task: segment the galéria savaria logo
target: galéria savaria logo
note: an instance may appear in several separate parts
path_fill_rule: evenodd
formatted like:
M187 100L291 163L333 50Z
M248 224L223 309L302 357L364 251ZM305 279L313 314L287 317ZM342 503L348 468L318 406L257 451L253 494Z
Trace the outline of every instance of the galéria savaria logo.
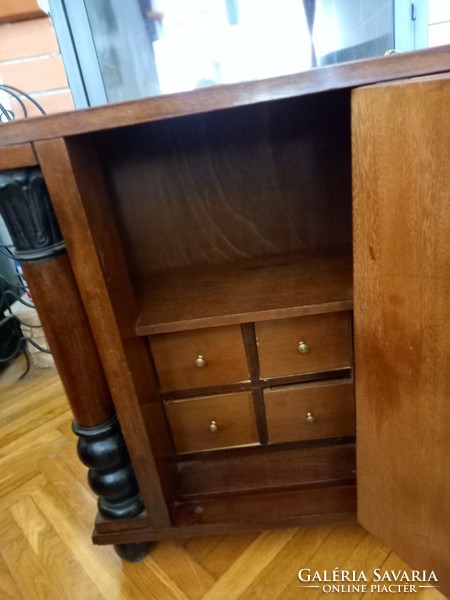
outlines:
M385 570L377 568L370 572L351 570L343 570L338 567L332 570L315 570L305 567L298 570L298 578L301 584L300 588L311 589L318 589L325 593L416 593L424 588L439 588L438 580L434 571L404 570Z

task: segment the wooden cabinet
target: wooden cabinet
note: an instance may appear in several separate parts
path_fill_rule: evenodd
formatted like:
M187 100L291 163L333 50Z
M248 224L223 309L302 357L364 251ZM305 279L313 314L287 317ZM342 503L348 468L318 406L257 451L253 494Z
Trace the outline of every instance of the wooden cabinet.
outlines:
M76 420L80 457L90 469L92 487L101 496L93 540L99 544L115 543L122 555L135 559L142 544L152 540L354 518L357 507L360 521L419 568L437 569L443 587L450 588L448 552L449 526L448 485L449 437L443 424L449 419L447 346L449 259L448 167L450 83L445 76L409 79L450 69L450 48L445 48L329 67L297 75L133 102L2 126L1 158L0 203L40 310ZM71 345L61 337L52 302L64 308L69 294L77 328ZM32 205L34 214L24 238L15 231L17 213ZM32 192L42 173L41 206ZM52 234L43 240L34 231L50 224ZM54 209L61 232L49 217ZM74 363L83 375L78 381Z

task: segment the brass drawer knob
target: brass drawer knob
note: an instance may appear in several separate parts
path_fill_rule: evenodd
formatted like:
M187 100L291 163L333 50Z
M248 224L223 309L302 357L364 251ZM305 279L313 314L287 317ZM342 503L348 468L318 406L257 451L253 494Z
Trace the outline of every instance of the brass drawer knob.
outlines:
M309 346L304 341L300 341L298 345L298 352L302 354L306 354L309 350Z
M309 425L313 425L315 423L316 419L314 415L310 412L307 412L305 419L305 423Z
M199 368L201 368L205 366L206 362L203 356L202 355L198 355L195 361L195 366Z
M209 425L209 429L211 433L216 433L218 430L218 425L216 421L214 420L212 420Z

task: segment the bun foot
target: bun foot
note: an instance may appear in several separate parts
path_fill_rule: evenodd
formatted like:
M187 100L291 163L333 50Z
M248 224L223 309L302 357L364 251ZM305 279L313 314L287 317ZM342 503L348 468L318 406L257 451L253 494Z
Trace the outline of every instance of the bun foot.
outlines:
M130 543L118 544L114 545L115 550L119 557L128 562L135 563L140 562L145 559L150 552L152 546L151 542L140 542L138 543Z

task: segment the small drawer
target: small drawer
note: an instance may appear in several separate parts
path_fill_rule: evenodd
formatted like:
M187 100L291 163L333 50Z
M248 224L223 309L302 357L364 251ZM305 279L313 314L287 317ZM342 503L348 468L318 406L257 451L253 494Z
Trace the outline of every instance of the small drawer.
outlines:
M270 443L277 443L308 440L351 436L355 436L355 417L353 383L346 380L287 386L271 389L264 391L264 398L269 440Z
M259 442L253 407L252 395L249 391L212 396L199 397L185 400L178 400L167 402L166 409L172 431L175 448L178 453L184 453L255 444Z
M255 324L259 358L260 374L263 379L330 370L352 366L352 347L350 313L346 312L338 312L261 322Z
M168 391L221 385L249 381L249 373L240 325L233 325L220 327L156 335L149 338L161 386L164 391Z

